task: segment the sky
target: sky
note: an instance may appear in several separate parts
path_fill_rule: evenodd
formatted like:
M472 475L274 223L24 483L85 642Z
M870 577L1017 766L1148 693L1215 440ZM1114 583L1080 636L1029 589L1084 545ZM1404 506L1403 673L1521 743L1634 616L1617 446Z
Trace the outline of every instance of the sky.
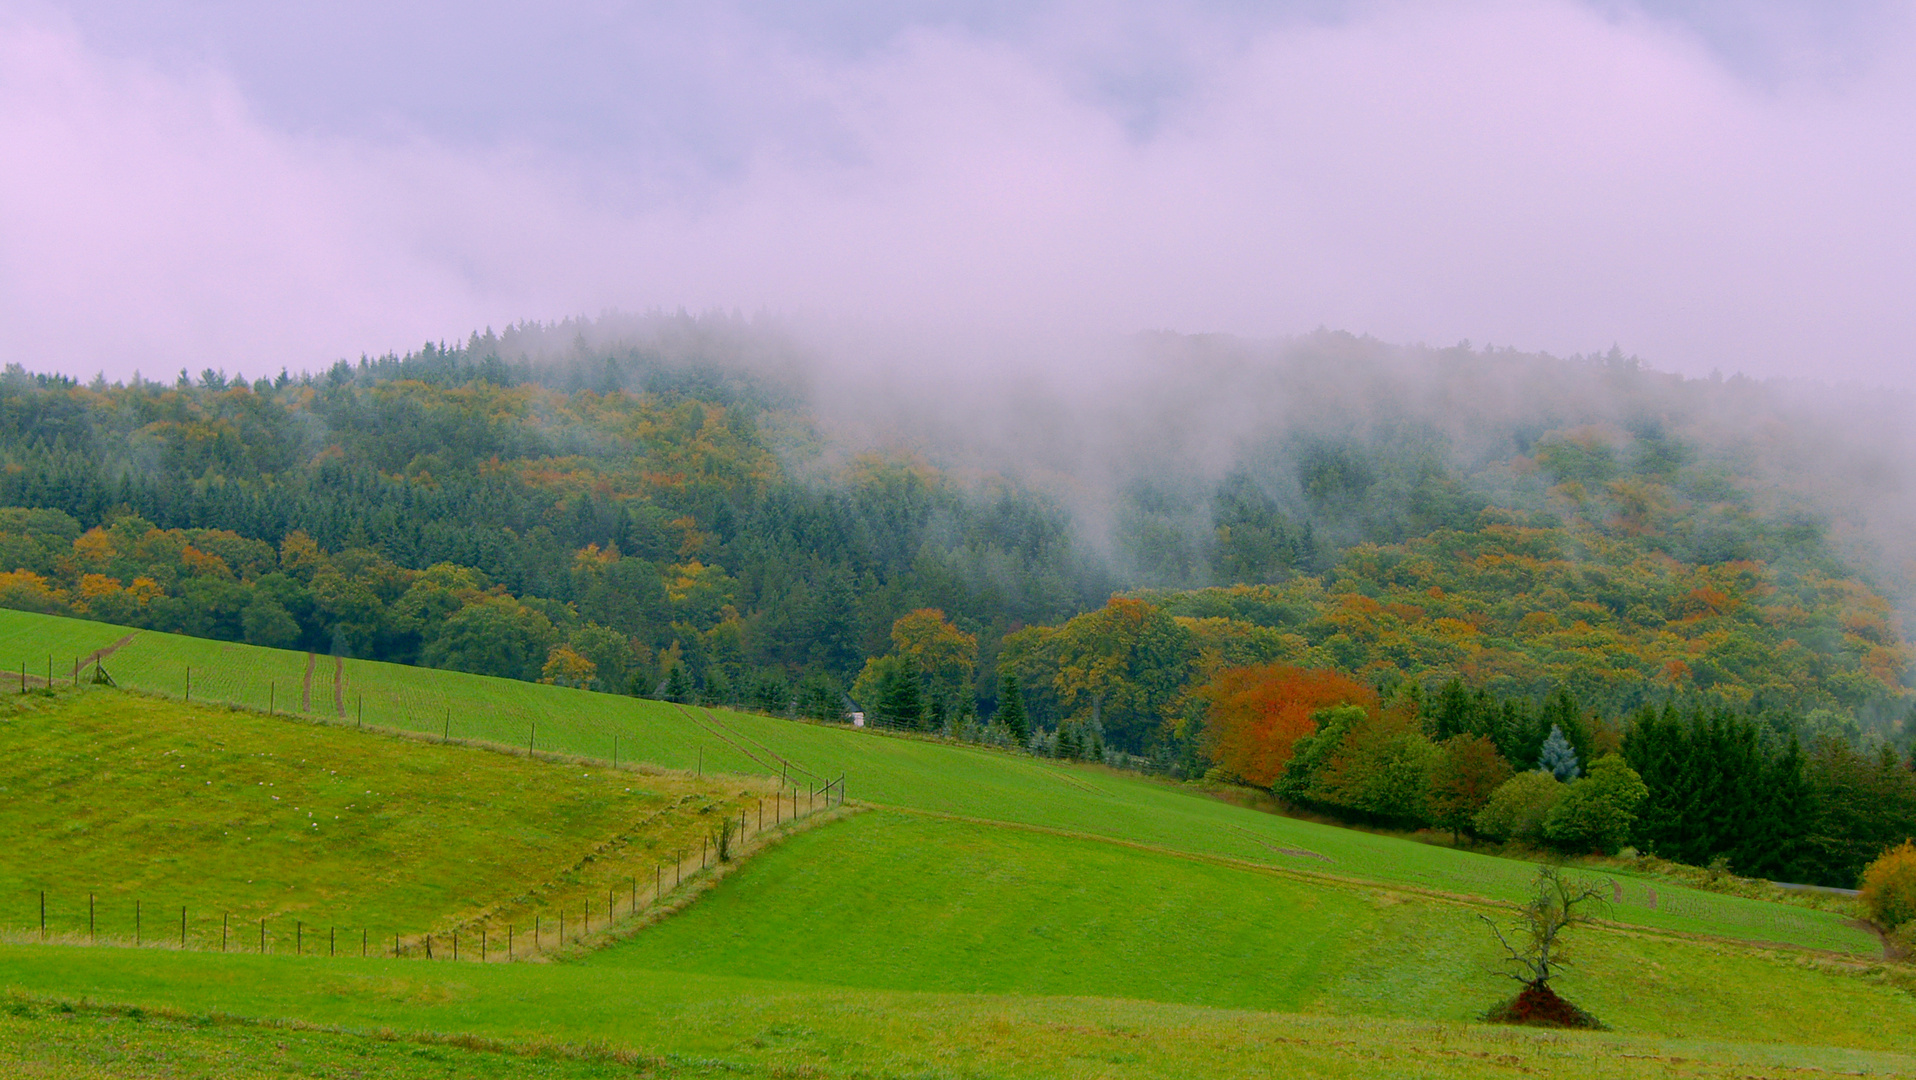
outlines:
M657 308L870 321L922 333L1100 335L1162 329L1277 337L1328 327L1405 343L1497 345L1565 354L1622 348L1656 367L1916 387L1916 4L1781 0L1592 0L1125 4L827 0L814 3L433 2L339 0L324 5L156 0L0 0L0 361L76 375L303 369L521 321Z

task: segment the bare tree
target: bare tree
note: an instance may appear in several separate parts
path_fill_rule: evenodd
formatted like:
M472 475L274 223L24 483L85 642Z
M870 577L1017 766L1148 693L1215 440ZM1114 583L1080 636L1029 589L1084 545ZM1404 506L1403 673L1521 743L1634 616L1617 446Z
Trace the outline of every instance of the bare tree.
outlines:
M1482 917L1506 953L1506 962L1513 969L1505 974L1528 987L1546 989L1549 981L1570 961L1565 957L1562 936L1567 929L1592 917L1586 912L1592 907L1603 907L1605 889L1595 884L1568 879L1558 865L1540 865L1532 886L1535 895L1517 907L1515 925L1508 932L1488 915Z

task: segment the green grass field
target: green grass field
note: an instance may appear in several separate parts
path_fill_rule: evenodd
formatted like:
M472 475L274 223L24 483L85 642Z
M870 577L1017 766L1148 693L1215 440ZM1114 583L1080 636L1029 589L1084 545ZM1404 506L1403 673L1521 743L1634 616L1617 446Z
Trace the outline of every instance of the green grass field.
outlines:
M357 723L360 694L367 724L437 735L450 728L452 736L523 747L534 734L539 748L610 760L614 753L669 768L766 774L784 772L801 785L845 774L850 797L880 804L1057 829L1307 871L1507 900L1520 898L1532 870L1519 862L1246 810L1180 787L1086 766L1066 765L1016 754L720 710L695 710L658 702L401 665L344 661L346 723ZM1621 876L1623 894L1611 917L1632 924L1865 954L1880 953L1878 940L1834 913L1735 897ZM156 693L182 695L186 668L193 665L197 698L213 694L200 685L230 687L227 700L264 709L269 692L258 680L264 672L305 671L307 655L142 631L105 661L120 684ZM0 658L40 640L40 654L80 656L122 640L128 630L79 620L0 610ZM323 697L317 686L333 659L319 656L314 662L314 702Z
M0 949L0 1063L41 1076L491 1075L1205 1076L1772 1075L1810 1069L1900 1075L1916 1071L1916 977L1841 914L1618 876L1606 925L1580 928L1564 991L1620 1030L1560 1035L1489 1028L1471 1020L1509 990L1480 917L1520 896L1534 869L1526 863L1256 812L1172 783L979 748L441 672L253 649L18 613L0 613L0 656L33 643L79 656L122 642L104 664L129 692L87 687L0 697L0 825L14 841L0 858L0 924L16 928ZM443 932L598 905L767 791L802 792L843 773L850 797L880 807L767 846L675 915L530 965L426 962L411 938L407 960L287 956L285 921ZM123 943L136 897L174 937L185 903L191 948L83 948L77 899L92 891L99 934ZM273 956L216 952L214 914L270 921ZM39 888L56 896L54 943L38 944L32 922ZM194 704L179 702L191 663Z
M1494 944L1478 916L1496 909L1384 888L1332 888L1254 868L1022 830L884 811L799 837L744 867L723 889L668 922L587 959L587 966L722 974L749 971L762 977L883 989L1029 995L1106 996L1259 1010L1468 1021L1506 994ZM1572 955L1579 963L1562 981L1563 990L1616 1026L1639 1032L1916 1048L1916 999L1901 990L1747 948L1717 947L1683 937L1588 930Z
M550 930L565 911L575 932L585 929L588 910L603 924L609 905L626 912L643 878L643 901L654 890L656 866L696 857L716 818L755 806L776 788L762 780L581 766L162 700L87 686L0 698L0 831L16 840L0 852L0 926L38 932L39 894L46 893L49 934L73 937L92 933L117 940L181 941L195 947L215 947L225 931L234 947L259 948L258 921L266 918L269 950L291 950L300 935L344 928L356 953L364 929L373 946L462 927L473 950L481 927L501 943L513 924L522 938L539 916Z
M0 945L0 983L32 996L30 1034L53 1017L48 1000L160 1004L181 1017L289 1017L377 1041L380 1033L568 1046L637 1056L644 1066L607 1059L598 1075L739 1075L885 1077L1456 1077L1540 1075L1632 1078L1773 1076L1817 1072L1896 1076L1916 1074L1916 1054L1877 1046L1905 1044L1907 1036L1885 1031L1860 1048L1623 1032L1562 1033L1394 1018L1338 1017L1223 1009L1120 999L884 991L750 977L668 973L572 964L460 966L403 961L326 960L168 952ZM130 1041L147 1054L170 1052L188 1037L177 1029ZM192 1029L199 1040L220 1037L211 1025Z

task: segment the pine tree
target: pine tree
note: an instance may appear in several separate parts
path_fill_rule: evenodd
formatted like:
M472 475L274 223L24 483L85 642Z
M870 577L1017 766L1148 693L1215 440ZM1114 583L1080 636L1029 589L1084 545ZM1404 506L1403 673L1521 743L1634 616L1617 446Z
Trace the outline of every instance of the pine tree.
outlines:
M1580 772L1577 755L1560 726L1554 724L1543 745L1538 762L1538 769L1552 773L1559 781L1567 781L1576 778Z
M1056 734L1056 757L1064 759L1074 759L1078 757L1078 741L1074 725L1068 722L1059 724Z
M915 728L922 725L925 711L918 674L900 664L899 669L891 673L883 688L879 705L879 717L885 721L901 727Z
M674 663L670 668L666 677L664 688L664 696L666 700L678 703L689 703L693 695L693 687L683 664Z
M1015 673L1006 672L1001 679L997 716L1020 746L1028 746L1030 738L1030 729L1023 699L1020 681Z
M1442 685L1438 693L1433 707L1429 712L1426 733L1433 741L1442 742L1456 735L1467 733L1471 730L1471 700L1468 692L1460 679L1452 678Z

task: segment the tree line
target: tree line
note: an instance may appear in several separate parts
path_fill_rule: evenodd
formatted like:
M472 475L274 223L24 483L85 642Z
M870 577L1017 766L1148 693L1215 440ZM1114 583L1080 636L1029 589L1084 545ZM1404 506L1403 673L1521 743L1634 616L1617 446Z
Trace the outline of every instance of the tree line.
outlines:
M1493 699L1452 679L1430 695L1408 682L1386 693L1331 671L1272 665L1224 670L1200 692L1209 707L1206 741L1216 777L1267 786L1286 802L1356 820L1402 828L1438 828L1479 838L1584 853L1632 848L1670 860L1778 880L1853 888L1868 863L1916 829L1916 764L1885 744L1869 749L1824 733L1805 742L1800 726L1783 714L1753 715L1720 707L1645 706L1617 718L1584 708L1566 688L1535 700Z

